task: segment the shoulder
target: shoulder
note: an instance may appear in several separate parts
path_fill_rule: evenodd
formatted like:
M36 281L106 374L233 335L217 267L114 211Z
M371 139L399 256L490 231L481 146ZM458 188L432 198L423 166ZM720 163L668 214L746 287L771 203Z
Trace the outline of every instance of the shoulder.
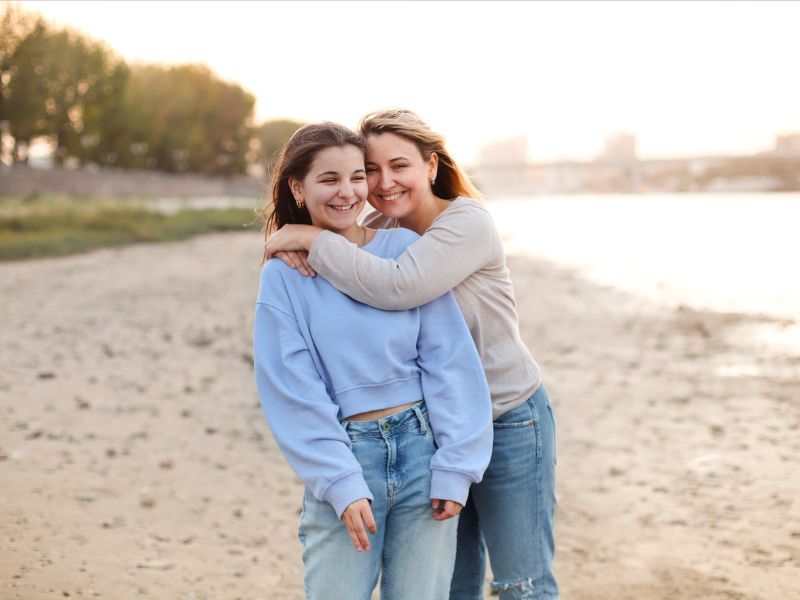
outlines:
M293 270L278 258L272 258L263 265L261 272L261 281L279 282L283 281L287 275L293 273Z
M482 223L493 223L491 215L487 207L483 204L475 200L464 197L458 197L452 200L452 205L440 216L450 218L455 218Z
M273 258L265 263L261 270L260 281L258 296L258 302L280 303L282 304L284 300L288 301L288 293L287 286L291 284L292 279L299 275L279 259Z
M431 228L440 227L451 229L466 236L490 239L497 235L495 224L489 210L482 204L474 200L463 197L458 197L453 200L451 205L434 220Z

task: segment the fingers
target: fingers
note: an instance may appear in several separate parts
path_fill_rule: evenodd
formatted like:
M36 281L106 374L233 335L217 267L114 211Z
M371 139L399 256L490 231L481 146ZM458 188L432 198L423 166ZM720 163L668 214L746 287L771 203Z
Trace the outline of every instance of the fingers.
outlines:
M298 251L296 252L291 252L292 258L300 271L304 276L314 276L317 274L310 265L308 261L308 253L303 251Z
M264 260L266 261L275 256L283 252L280 243L280 233L277 231L272 231L266 239L264 245Z
M369 528L370 532L375 533L377 530L368 500L363 499L353 503L347 507L342 517L347 530L355 549L359 552L365 550L370 551L370 542L365 528Z
M274 253L274 257L279 259L292 269L296 269L296 267L290 254L290 253L282 251ZM266 252L265 255L266 257Z
M433 518L438 521L443 521L457 516L462 510L462 505L456 502L448 500L443 501L441 500L432 500L433 510Z
M363 515L364 517L364 522L368 529L370 533L375 534L377 533L377 528L370 506L368 505Z
M316 272L311 267L308 261L308 253L300 251L279 251L274 253L274 257L278 258L288 266L299 271L303 276L316 276Z

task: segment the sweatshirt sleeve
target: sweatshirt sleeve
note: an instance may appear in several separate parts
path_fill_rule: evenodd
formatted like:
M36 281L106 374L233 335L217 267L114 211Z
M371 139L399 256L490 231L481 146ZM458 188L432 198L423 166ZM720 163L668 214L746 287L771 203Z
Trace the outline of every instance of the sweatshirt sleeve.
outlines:
M267 303L257 302L254 322L254 356L255 376L262 407L276 442L291 467L317 499L330 503L339 518L350 503L363 498L374 499L364 479L361 467L352 453L350 440L338 419L338 408L331 399L293 315Z
M478 354L453 294L448 294L420 307L421 323L418 345L418 364L421 370L423 394L438 448L431 460L431 498L453 500L465 505L470 485L480 481L491 457L493 439L492 410L489 389Z
M378 257L363 250L335 233L324 231L317 235L310 249L309 260L312 267L335 287L355 300L383 310L403 310L420 306L438 297L455 287L474 272L484 267L494 254L498 236L491 217L486 209L472 202L466 202L461 205L448 208L417 241L408 246L404 252L395 259Z

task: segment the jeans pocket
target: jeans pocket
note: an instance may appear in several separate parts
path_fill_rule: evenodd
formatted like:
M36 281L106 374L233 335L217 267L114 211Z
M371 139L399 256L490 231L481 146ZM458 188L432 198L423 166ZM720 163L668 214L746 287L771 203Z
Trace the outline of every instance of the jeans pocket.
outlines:
M552 429L552 443L553 465L557 464L557 442L556 427L553 410L551 404L547 403L547 408L550 418Z
M435 437L433 433L432 429L428 428L424 433L420 431L420 435L425 438L425 440L433 446L434 450L437 450L439 447Z
M306 536L303 526L303 522L306 512L306 494L308 494L308 490L304 490L301 503L300 517L299 521L298 530L298 538L302 545L303 543L304 545Z
M507 412L496 419L493 424L495 429L528 427L533 426L537 420L537 415L534 407L531 406L530 402L526 402L521 405Z
M525 421L517 422L504 422L500 423L496 422L492 425L497 429L510 428L514 428L529 427L535 425L536 421L535 417Z

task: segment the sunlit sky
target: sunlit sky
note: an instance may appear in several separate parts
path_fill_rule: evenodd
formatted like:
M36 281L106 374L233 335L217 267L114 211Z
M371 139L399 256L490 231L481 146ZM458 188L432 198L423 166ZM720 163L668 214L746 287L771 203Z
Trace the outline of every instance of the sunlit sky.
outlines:
M521 135L528 136L531 160L588 159L600 153L604 138L621 130L637 134L640 157L750 153L772 148L776 133L800 132L800 79L798 75L800 2L560 2L294 2L24 2L20 3L56 23L72 25L106 42L126 59L167 63L204 62L223 79L237 82L257 97L256 119L287 117L305 121L328 119L354 127L365 112L391 106L411 108L447 137L451 149L462 162L473 163L483 144Z

